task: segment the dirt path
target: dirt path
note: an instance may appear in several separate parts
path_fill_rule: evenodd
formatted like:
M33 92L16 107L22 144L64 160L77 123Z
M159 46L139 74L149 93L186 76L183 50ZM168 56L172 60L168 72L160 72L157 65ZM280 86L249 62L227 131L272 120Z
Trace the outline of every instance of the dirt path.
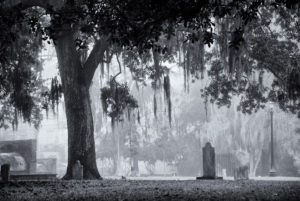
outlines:
M22 182L6 184L0 184L0 200L6 201L29 200L105 200L109 201L114 200L176 200L247 200L277 200L300 201L300 182L270 181L193 181L137 181L115 180L105 180L103 181L70 181L36 182Z

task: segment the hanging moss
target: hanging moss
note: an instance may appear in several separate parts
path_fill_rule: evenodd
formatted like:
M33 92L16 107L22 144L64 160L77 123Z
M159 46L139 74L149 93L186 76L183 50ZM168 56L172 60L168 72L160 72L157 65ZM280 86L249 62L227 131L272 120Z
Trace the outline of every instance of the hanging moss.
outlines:
M41 96L42 100L41 99L42 106L42 110L43 108L46 112L46 115L48 119L48 113L50 105L51 107L53 112L56 113L58 113L58 107L60 98L61 99L63 91L62 90L62 86L59 81L57 77L55 75L55 77L51 79L51 83L50 90L45 87L42 90ZM56 112L55 111L56 109Z
M220 57L223 67L226 71L226 72L230 72L229 67L227 60L228 54L229 54L228 49L228 35L229 23L227 19L218 19L217 22L219 24L220 30L219 37L217 41L218 41L219 45L220 53Z
M49 91L45 91L41 93L42 101L42 110L43 108L46 112L46 118L48 119L49 106L50 96Z
M259 74L258 81L259 85L259 89L261 93L262 92L264 87L263 84L264 71L262 69Z
M242 47L245 42L243 38L244 30L243 31L240 27L239 29L237 29L232 33L231 40L229 44L229 73L233 73L236 69L241 67L240 64L240 59L242 48Z
M16 107L14 110L14 117L12 123L12 127L14 131L18 129L18 122L19 124L18 119L18 113Z
M191 48L189 43L188 45L186 55L186 88L188 93L189 93L189 89L190 75L191 67L190 69L191 65L191 59L190 54L191 50L190 50Z
M12 75L12 82L13 92L11 95L11 103L13 103L14 108L19 112L24 119L25 121L30 122L30 120L32 109L35 104L32 96L31 96L29 87L27 83L31 83L30 81L26 82L26 80L32 76L33 76L29 69L26 69L25 67L22 59L20 59L18 66L13 70Z
M153 90L154 88L153 106L153 110L155 119L157 119L157 101L156 94L157 96L157 91L160 90L162 85L161 80L162 77L167 70L167 68L163 66L159 65L162 58L159 47L158 49L154 48L152 50L152 55L154 64L153 67L148 68L151 73L150 74L150 79L153 79L152 86Z
M168 113L169 123L171 126L172 116L172 110L171 99L170 84L170 80L169 75L166 75L164 78L164 85L165 99L167 103L168 109Z
M166 75L164 78L164 83L163 88L164 86L165 95L167 99L170 99L170 80L169 75Z
M204 59L205 53L205 49L204 44L205 43L201 42L199 44L199 61L200 67L201 79L204 79L205 63Z
M138 109L137 120L139 124L141 123L140 120L140 113Z
M155 119L157 119L157 104L156 95L154 92L153 103L153 110Z
M181 55L181 39L180 41L181 36L179 31L177 31L176 34L176 46L178 53L179 61L179 65L183 65L182 64L181 58L182 60Z
M127 114L129 119L130 119L130 111L133 109L138 107L137 101L130 93L127 84L122 84L118 83L114 78L109 82L109 86L105 87L101 89L101 101L103 109L104 114L106 114L111 117L112 121L112 126L114 126L115 122L122 121L123 119L122 117L125 111L126 110L127 110Z
M168 112L169 124L171 127L172 119L172 103L170 98L168 101Z
M53 77L51 81L50 98L53 111L54 111L56 105L57 112L58 110L59 99L61 98L62 94L62 87L58 80L56 76L54 78Z
M131 112L130 108L127 108L127 118L130 123L131 120Z
M186 63L186 45L184 42L183 47L183 58L184 56L183 60L183 64L184 78L184 89L186 92L187 88L187 78Z

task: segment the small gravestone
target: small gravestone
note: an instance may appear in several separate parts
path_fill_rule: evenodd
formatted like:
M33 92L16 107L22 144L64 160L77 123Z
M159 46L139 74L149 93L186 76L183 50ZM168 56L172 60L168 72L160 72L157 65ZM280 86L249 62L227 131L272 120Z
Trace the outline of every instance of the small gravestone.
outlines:
M242 166L241 166L234 169L234 180L248 180L249 178L249 167L246 165Z
M222 169L222 177L225 178L227 177L227 174L226 169Z
M83 178L83 167L78 159L73 166L72 173L72 175L73 179L78 180L82 180Z
M4 182L8 182L10 179L10 164L5 164L1 165L1 173L2 181Z

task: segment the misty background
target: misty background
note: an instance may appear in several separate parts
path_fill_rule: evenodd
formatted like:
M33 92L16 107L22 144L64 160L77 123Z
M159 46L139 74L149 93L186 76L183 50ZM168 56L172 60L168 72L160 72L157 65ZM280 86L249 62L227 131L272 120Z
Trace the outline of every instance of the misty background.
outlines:
M234 167L241 165L249 165L251 177L268 175L270 160L270 104L253 114L245 114L237 110L240 101L238 97L233 97L231 107L220 107L213 103L205 102L200 90L207 86L210 81L205 74L204 79L198 80L191 78L185 87L183 68L178 65L179 59L178 54L175 61L164 63L170 70L172 110L172 123L170 127L167 112L168 108L165 102L163 89L157 91L157 118L154 117L153 108L153 90L149 80L142 84L133 80L129 69L124 68L121 75L116 79L121 83L127 83L131 93L138 101L138 113L134 113L130 116L117 123L114 134L111 127L111 119L104 114L100 99L101 93L100 89L107 85L107 81L119 71L118 62L114 56L105 76L101 75L99 67L95 74L92 87L90 88L95 129L95 136L97 163L100 174L104 176L114 175L135 176L194 176L202 174L202 148L206 142L211 142L216 151L217 173L220 177L226 171L227 175L232 176ZM11 128L0 130L0 141L11 140L37 139L37 158L57 158L56 172L60 178L65 173L67 165L67 129L65 111L63 99L61 99L59 105L47 112L43 110L43 119L39 130L26 123L21 123L16 131ZM278 176L300 176L300 138L299 125L300 121L295 114L284 112L274 104L275 164ZM59 76L55 51L52 45L45 44L40 56L43 60L43 68L42 77L50 88L52 77ZM270 85L273 79L272 74L267 74L264 79L265 85ZM257 75L253 74L253 80L257 79ZM212 51L213 48L206 48L206 51ZM211 68L207 63L206 69ZM42 171L37 166L37 171Z

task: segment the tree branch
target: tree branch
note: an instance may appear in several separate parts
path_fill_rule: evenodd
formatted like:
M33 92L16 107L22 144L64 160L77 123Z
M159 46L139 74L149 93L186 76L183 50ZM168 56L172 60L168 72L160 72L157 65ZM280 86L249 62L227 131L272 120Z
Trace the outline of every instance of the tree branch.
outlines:
M36 6L42 7L42 8L46 9L49 5L52 6L57 9L62 7L64 3L64 1L60 0L5 0L2 4L3 7L12 7L16 6L20 4L22 4L22 5L24 9Z
M103 61L104 53L109 45L108 38L106 35L104 38L103 36L100 40L96 41L96 42L93 48L84 65L83 72L84 70L85 76L85 82L89 85L90 85L95 72L99 64L99 63Z
M282 77L279 77L281 76L277 73L276 72L276 71L267 65L264 65L263 67L270 71L278 80L284 87L286 85L284 79L283 81Z
M121 64L119 59L119 55L117 52L116 57L118 64L119 68L119 72L111 79L114 81L115 81L116 77L122 73L122 69Z

